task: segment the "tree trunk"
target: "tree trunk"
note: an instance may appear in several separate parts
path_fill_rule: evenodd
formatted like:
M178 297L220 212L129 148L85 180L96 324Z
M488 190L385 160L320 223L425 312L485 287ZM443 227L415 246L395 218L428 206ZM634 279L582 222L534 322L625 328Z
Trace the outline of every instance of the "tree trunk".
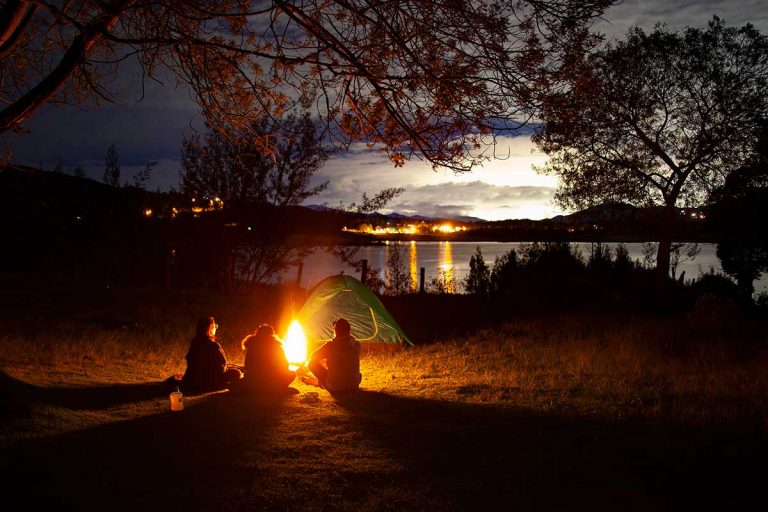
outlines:
M674 204L665 206L660 229L655 279L655 283L656 293L659 298L666 294L668 281L669 281L670 257L672 243L673 227L675 220L676 213Z

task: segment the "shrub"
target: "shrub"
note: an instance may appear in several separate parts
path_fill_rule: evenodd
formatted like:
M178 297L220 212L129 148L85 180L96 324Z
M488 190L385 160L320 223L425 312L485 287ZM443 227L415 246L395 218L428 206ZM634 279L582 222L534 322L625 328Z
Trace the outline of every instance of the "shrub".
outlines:
M491 270L484 260L480 247L477 246L475 255L472 256L469 263L470 269L469 274L465 280L464 285L466 292L470 294L487 295L491 287Z

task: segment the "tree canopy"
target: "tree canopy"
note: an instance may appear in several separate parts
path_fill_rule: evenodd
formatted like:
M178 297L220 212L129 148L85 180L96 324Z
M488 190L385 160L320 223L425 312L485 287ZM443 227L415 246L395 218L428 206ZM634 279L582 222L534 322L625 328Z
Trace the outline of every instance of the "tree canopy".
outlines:
M565 208L582 208L610 201L618 201L640 206L664 206L667 213L661 230L657 261L658 274L664 277L668 274L671 233L677 206L701 206L715 187L722 185L729 173L740 166L753 152L762 120L768 118L768 40L750 25L739 28L728 27L716 17L704 28L690 28L678 33L659 25L648 35L640 28L631 29L625 40L608 45L575 66L566 86L550 91L541 104L543 127L533 139L551 158L541 171L558 176L562 184L556 198Z
M729 175L722 186L715 190L711 199L711 224L718 242L717 251L724 272L735 278L740 288L750 298L754 291L754 282L760 275L768 270L768 238L765 227L768 223L768 120L763 127L755 152L745 165Z
M287 110L313 108L323 120L326 130L340 146L361 140L385 149L395 165L414 155L456 170L466 170L483 158L483 149L499 129L514 129L528 119L534 79L543 68L554 69L567 65L580 48L591 43L586 24L614 0L474 0L470 1L404 0L381 2L374 0L158 0L149 3L135 0L59 2L8 0L0 9L0 132L16 129L42 105L110 101L112 79L132 61L137 62L141 79L166 80L169 76L189 87L209 127L225 126L234 133L250 129L260 117L281 118ZM268 154L276 150L270 138L252 136L260 151Z
M221 198L227 207L256 203L267 203L277 206L293 206L322 191L328 183L311 184L312 177L327 159L329 153L322 143L320 131L307 112L302 116L289 115L284 119L272 121L265 117L255 122L246 133L255 133L259 137L269 137L276 150L270 155L264 155L246 134L228 137L219 132L212 131L204 137L197 135L184 139L182 144L181 177L182 192L191 197Z

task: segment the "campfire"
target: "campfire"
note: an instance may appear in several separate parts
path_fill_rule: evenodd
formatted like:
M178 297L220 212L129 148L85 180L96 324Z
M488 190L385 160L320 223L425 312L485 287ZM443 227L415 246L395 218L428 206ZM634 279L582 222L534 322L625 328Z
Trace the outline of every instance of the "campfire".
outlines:
M293 320L290 325L283 341L283 349L290 365L290 370L296 370L298 367L303 366L307 358L307 340L303 328L298 320Z

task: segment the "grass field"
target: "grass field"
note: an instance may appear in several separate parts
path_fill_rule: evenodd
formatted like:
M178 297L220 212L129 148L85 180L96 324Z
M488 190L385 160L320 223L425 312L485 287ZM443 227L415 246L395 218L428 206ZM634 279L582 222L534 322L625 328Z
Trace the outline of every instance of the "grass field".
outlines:
M125 510L744 510L763 500L762 489L768 473L768 346L766 321L709 305L684 317L597 312L528 314L461 335L439 338L402 352L363 354L361 392L338 397L295 381L296 394L275 397L242 397L223 392L185 398L185 411L170 413L167 394L157 382L184 369L183 358L197 316L216 314L223 344L232 362L242 362L238 341L260 322L282 323L288 296L273 290L247 298L167 291L52 288L33 291L17 286L3 289L0 343L0 510Z

